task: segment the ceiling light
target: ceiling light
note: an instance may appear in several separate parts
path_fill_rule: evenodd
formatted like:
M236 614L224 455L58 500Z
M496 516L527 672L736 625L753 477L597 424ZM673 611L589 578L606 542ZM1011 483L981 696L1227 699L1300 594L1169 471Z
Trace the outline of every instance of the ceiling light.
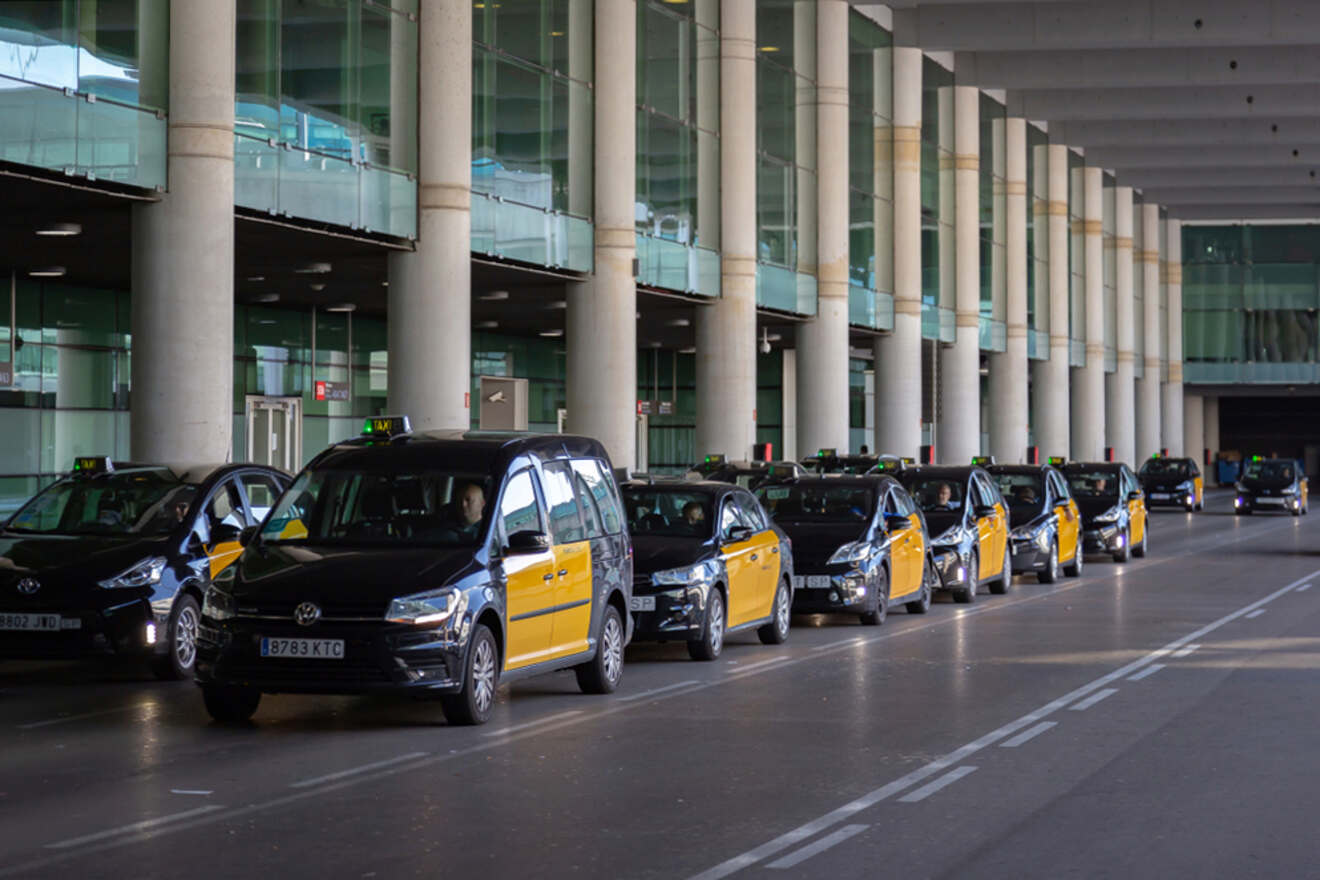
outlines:
M265 281L265 276L261 275L257 275L253 276L248 276L245 281L252 282L261 282Z
M662 343L658 341L655 341L648 344L650 348L654 349L658 349L662 347Z
M479 295L478 299L485 301L496 301L507 300L509 297L509 292L506 290L493 290L486 293Z
M672 327L685 327L690 326L691 321L687 318L676 318L666 321L666 325Z
M548 329L539 331L539 336L544 337L560 337L564 335L564 330L560 329Z
M27 273L31 277L46 278L61 277L65 275L66 269L61 266L55 266L51 267L43 267L31 270Z
M320 291L325 289L326 285L325 283L310 283L309 288L314 291Z
M381 286L384 287L389 287L389 281L386 280L381 282Z
M345 313L355 311L356 305L352 303L342 303L325 307L325 310L329 312L338 312Z
M545 308L552 310L562 310L567 308L567 304L565 300L555 300L548 303Z
M82 231L81 224L69 222L58 222L36 229L36 234L42 236L61 237L78 236Z
M313 262L303 265L294 271L298 274L326 274L330 273L332 269L332 265L327 262Z
M782 340L782 335L777 333L769 333L765 336L769 341L773 342Z
M552 31L548 34L553 37L560 37L564 36L564 31Z
M760 52L767 53L772 53L780 51L780 48L776 46L763 46L758 48Z
M499 322L494 320L477 321L474 326L479 329L493 329L499 327Z
M266 293L253 298L253 302L260 303L271 303L279 301L280 297L278 293Z
M680 349L678 353L683 354L695 354L697 349L693 346Z

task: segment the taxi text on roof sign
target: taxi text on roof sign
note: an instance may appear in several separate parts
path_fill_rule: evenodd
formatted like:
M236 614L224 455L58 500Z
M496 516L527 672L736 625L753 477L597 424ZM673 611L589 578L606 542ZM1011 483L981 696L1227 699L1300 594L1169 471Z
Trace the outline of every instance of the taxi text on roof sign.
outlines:
M723 454L712 454L705 456L704 462L707 464L723 464L727 457Z
M109 456L90 456L88 457L76 457L74 462L73 473L102 473L114 470Z
M837 457L837 448L819 448L817 455L818 458L832 458Z
M1048 464L1055 467L1061 467L1066 464L1066 457L1060 456L1050 456L1047 460Z
M368 436L388 437L411 432L409 416L403 415L401 416L391 416L369 417L365 420L363 434Z
M972 459L972 465L982 467L995 464L995 458L992 456L974 456Z

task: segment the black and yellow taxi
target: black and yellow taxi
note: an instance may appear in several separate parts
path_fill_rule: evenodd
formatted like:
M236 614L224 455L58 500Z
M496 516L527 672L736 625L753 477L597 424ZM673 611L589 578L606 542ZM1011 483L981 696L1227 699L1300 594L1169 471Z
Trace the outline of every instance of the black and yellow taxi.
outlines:
M36 494L5 522L0 538L0 655L8 658L116 655L144 657L160 678L179 678L192 674L204 584L239 555L241 530L260 522L289 481L289 475L266 466L234 464L155 465L112 460L107 457L76 458L73 471Z
M1156 454L1143 463L1137 473L1138 478L1145 493L1148 508L1159 506L1180 506L1190 513L1204 508L1204 483L1200 469L1195 459L1188 457L1168 457Z
M1126 562L1133 556L1144 557L1148 549L1148 513L1145 503L1145 495L1136 476L1126 464L1121 462L1070 462L1061 469L1082 515L1082 536L1084 553L1110 554L1115 562Z
M923 512L931 538L932 555L943 589L950 591L955 601L961 603L973 602L980 587L985 584L993 594L1004 594L1011 588L1013 573L1009 540L1009 515L1007 506L990 474L980 466L929 465L906 468L896 476Z
M720 655L727 634L754 628L763 644L780 644L788 638L793 591L794 560L789 539L772 523L754 496L739 486L718 481L632 480L621 487L634 550L634 579L630 608L635 620L634 638L642 641L685 641L692 659L713 661Z
M890 476L827 475L802 479L786 484L768 484L757 490L764 506L793 542L795 566L795 596L793 610L799 613L855 613L866 626L884 622L889 608L900 602L912 613L924 613L929 608L937 580L924 519L903 486Z
M1241 476L1236 484L1235 513L1239 515L1249 515L1258 511L1286 511L1297 517L1309 511L1309 480L1298 461L1289 459L1252 456L1246 463Z
M488 721L500 682L571 667L583 692L611 693L621 678L632 581L632 556L620 499L606 450L594 439L562 435L487 435L459 432L410 432L404 419L368 419L364 438L335 445L315 456L279 500L258 531L248 537L240 559L213 578L202 609L196 676L211 716L227 723L252 717L263 693L395 693L438 697L450 723L470 724Z
M821 448L815 455L801 460L801 466L812 474L838 474L861 475L868 473L876 466L878 459L876 455L840 453L837 448Z
M806 475L806 469L796 462L788 461L729 460L723 455L707 455L704 460L691 468L689 474L701 479L735 484L745 489L753 490L763 482L789 480Z
M986 469L991 474L1009 508L1012 567L1014 573L1034 573L1041 584L1057 581L1061 571L1071 576L1080 576L1085 562L1081 539L1081 516L1076 502L1072 497L1066 481L1055 465L1063 465L1062 459L1051 459L1051 465L988 465Z

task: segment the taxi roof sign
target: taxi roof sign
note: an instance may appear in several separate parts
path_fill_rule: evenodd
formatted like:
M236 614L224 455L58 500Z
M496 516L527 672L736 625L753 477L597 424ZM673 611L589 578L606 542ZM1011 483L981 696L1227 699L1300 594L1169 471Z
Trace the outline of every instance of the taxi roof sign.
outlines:
M972 465L982 467L995 464L995 456L974 456L972 459Z
M1066 457L1062 456L1049 456L1047 462L1050 466L1061 467L1067 463Z
M885 459L877 462L876 469L882 472L895 471L901 470L903 466L903 462L891 459Z
M723 464L726 460L726 454L707 454L704 459L704 464Z
M72 470L74 474L83 474L106 473L114 470L112 461L109 456L81 456L75 458Z
M366 418L362 432L364 436L379 437L391 437L412 432L409 417L405 415L397 416L379 416Z
M833 458L837 457L837 448L820 448L817 453L817 458Z
M905 456L901 458L901 462L905 465L914 465L918 462L915 457Z

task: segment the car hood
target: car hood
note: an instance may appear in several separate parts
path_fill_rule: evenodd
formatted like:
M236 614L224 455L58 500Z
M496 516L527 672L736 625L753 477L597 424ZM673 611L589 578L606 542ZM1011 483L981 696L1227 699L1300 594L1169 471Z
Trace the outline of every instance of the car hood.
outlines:
M791 539L795 565L803 569L824 564L840 546L864 538L868 530L859 524L851 522L843 523L796 522L791 521L777 521L776 525Z
M1181 483L1190 483L1195 479L1190 476L1181 477L1161 475L1142 477L1142 483L1143 489L1148 492L1173 492Z
M655 572L692 565L712 556L715 551L714 540L689 537L640 536L633 538L633 560L634 576L649 575Z
M1289 488L1293 485L1294 480L1286 479L1278 479L1244 478L1239 481L1244 488L1255 491L1267 490L1276 491Z
M1096 516L1105 512L1120 504L1119 497L1115 496L1110 498L1074 498L1084 521L1088 522Z
M168 555L169 537L30 535L7 532L0 535L0 591L26 577L35 577L46 587L57 585L94 587L96 581L114 576L146 557Z

